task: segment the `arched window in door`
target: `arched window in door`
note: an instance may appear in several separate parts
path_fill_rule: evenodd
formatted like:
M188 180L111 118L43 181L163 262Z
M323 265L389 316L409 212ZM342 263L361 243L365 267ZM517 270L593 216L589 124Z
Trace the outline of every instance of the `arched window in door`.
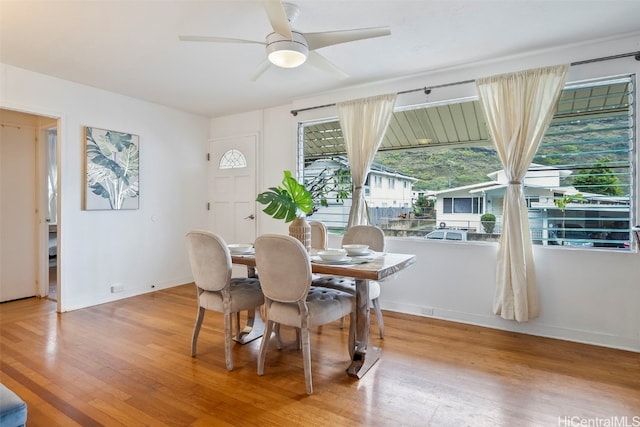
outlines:
M243 168L247 166L247 162L245 156L239 151L235 149L231 149L224 154L221 158L219 164L219 169Z

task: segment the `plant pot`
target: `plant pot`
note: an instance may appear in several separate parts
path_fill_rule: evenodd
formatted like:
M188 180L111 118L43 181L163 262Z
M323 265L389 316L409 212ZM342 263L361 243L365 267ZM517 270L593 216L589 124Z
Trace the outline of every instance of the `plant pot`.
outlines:
M289 227L289 235L299 240L309 252L311 248L311 227L306 218L307 217L298 217L292 221Z

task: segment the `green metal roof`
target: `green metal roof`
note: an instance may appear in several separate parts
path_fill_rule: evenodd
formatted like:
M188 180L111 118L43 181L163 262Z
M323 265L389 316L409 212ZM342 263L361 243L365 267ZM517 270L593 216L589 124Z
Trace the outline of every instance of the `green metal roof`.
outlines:
M394 112L387 131L381 144L380 151L430 147L484 145L491 143L479 100L457 103L431 106ZM593 86L576 86L566 88L558 104L554 120L570 119L578 115L605 114L619 114L628 109L628 78ZM304 125L304 155L307 160L323 157L346 154L339 120L334 120L329 122Z

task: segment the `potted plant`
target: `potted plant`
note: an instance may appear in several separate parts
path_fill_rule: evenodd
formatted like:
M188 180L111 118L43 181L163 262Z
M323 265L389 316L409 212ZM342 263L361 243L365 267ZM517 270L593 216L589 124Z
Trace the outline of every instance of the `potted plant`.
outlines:
M265 192L258 194L256 201L267 206L262 211L276 219L284 219L286 223L292 222L289 228L289 234L294 237L299 239L308 250L310 250L311 232L310 224L306 220L306 215L312 212L314 208L313 198L311 192L307 189L293 177L291 171L285 170L282 186L275 187L271 187Z
M284 171L282 186L269 188L269 190L259 194L256 199L259 203L267 205L262 211L276 219L284 219L286 223L291 222L289 229L291 235L299 238L307 246L305 237L308 231L310 237L310 228L307 229L308 223L305 217L310 216L321 206L329 207L328 197L334 199L336 203L342 203L351 196L351 178L350 171L346 168L340 167L336 169L325 168L317 174L310 177L301 183L295 179L290 171Z
M303 216L313 211L314 205L311 192L309 191L293 177L291 171L285 170L282 186L275 187L271 187L265 192L258 194L256 201L267 205L262 211L276 219L284 219L287 223L293 221L295 218Z

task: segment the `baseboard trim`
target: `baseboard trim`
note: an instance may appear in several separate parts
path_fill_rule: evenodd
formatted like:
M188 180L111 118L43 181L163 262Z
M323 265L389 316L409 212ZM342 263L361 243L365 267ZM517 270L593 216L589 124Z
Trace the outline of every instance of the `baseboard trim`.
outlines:
M544 337L630 351L640 353L640 339L619 336L598 332L559 327L542 323L536 319L526 323L522 323L506 320L492 314L481 315L431 307L425 307L401 303L387 302L382 305L383 310L438 319L484 327ZM428 315L424 313L433 313Z

